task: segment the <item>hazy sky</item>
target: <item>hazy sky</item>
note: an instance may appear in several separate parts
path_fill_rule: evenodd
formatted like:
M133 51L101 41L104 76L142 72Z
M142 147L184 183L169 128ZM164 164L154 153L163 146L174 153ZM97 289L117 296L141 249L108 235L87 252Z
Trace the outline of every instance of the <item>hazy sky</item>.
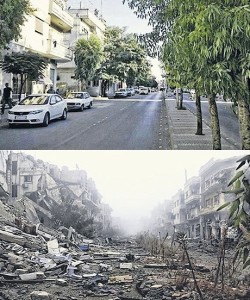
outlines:
M151 210L160 202L166 199L170 199L183 185L185 181L185 169L187 170L188 178L198 174L199 168L211 158L224 158L239 155L245 155L246 151L169 151L47 151L37 151L23 151L32 155L36 158L40 158L45 161L61 166L66 165L72 169L76 169L76 163L79 168L87 171L89 177L93 178L99 191L103 197L102 201L109 204L113 209L113 215L128 218L138 218L149 215Z

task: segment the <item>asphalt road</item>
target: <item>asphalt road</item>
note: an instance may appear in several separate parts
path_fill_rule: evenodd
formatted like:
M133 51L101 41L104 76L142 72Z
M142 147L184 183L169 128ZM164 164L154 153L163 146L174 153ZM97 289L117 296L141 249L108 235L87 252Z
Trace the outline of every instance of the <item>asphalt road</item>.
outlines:
M218 112L221 131L221 135L231 143L237 146L241 145L241 143L239 131L239 123L237 118L231 108L232 104L231 102L226 102L222 100L223 101L216 101L217 105ZM203 121L204 120L210 127L210 116L208 103L206 99L205 98L201 101ZM184 97L184 106L194 113L196 113L196 108L195 101L189 99L189 95L185 94Z
M1 130L0 149L17 150L37 149L94 150L153 150L162 149L161 142L162 137L160 126L162 111L161 93L152 93L149 95L137 95L123 99L101 100L95 100L93 107L82 112L69 112L67 120L56 120L51 122L48 127L32 126L20 126L10 129L6 123L1 126Z

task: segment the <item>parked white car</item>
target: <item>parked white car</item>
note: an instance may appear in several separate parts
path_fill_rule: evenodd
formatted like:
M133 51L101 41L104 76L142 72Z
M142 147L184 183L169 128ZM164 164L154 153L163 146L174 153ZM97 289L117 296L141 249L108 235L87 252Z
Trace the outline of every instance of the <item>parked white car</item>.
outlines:
M71 93L67 95L66 99L68 110L78 110L83 111L85 107L86 108L91 108L93 105L93 99L89 94L88 92L71 92Z
M119 88L115 93L115 97L127 97L128 95L127 89L125 88Z
M139 90L139 94L141 94L148 95L149 93L149 91L147 87L140 87Z
M67 104L65 100L59 95L55 94L33 94L26 97L17 105L8 111L8 117L9 127L18 124L42 124L43 127L48 126L49 122L54 119L60 118L64 121L67 117Z

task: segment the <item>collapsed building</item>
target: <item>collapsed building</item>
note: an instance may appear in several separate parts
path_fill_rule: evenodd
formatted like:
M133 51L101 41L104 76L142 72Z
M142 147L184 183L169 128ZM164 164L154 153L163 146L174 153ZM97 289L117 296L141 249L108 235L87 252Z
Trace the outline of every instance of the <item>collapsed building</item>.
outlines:
M111 208L106 204L101 202L102 196L98 191L94 181L88 177L85 170L69 170L66 166L61 169L56 166L35 158L24 153L1 151L0 170L0 197L4 199L6 203L14 205L18 203L25 202L27 207L31 210L35 211L37 216L34 215L33 221L37 223L39 222L49 226L52 226L52 210L59 205L66 203L66 202L73 206L85 209L87 217L92 218L94 222L98 222L102 224L101 228L106 228L112 224L111 213Z

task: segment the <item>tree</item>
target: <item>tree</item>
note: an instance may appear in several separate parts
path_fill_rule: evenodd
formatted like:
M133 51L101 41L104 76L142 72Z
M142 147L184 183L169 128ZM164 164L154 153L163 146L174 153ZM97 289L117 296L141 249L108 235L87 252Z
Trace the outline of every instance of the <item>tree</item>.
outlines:
M102 45L100 40L97 36L93 35L91 35L89 39L90 40L82 39L78 40L78 41L75 48L75 58L74 58L76 66L75 73L75 78L81 82L81 89L83 89L83 85L87 85L85 84L90 80L92 80L99 65L101 61L102 55Z
M181 71L183 76L191 83L190 76L191 71L199 91L208 95L210 108L214 149L221 149L218 114L215 99L215 93L223 94L238 103L239 113L240 132L241 136L243 149L250 149L250 138L249 93L250 61L249 56L250 40L249 19L250 17L249 0L241 0L236 2L233 0L225 0L218 2L210 1L190 0L184 2L180 0L161 0L157 1L151 0L127 0L131 8L136 10L139 17L144 17L149 16L149 22L153 27L153 31L148 35L144 37L148 42L151 52L157 52L154 43L161 41L164 47L171 47L172 53L174 53L174 67ZM190 55L190 52L196 56L194 61ZM187 73L183 67L182 66L187 66ZM185 50L187 45L188 52Z
M31 13L32 11L29 0L6 0L0 2L0 49L3 49L12 39L17 40L20 36L21 31L21 27L26 19L26 15Z
M145 78L149 75L150 65L147 59L147 55L145 50L138 42L135 36L131 34L126 34L125 29L117 27L108 27L105 32L104 51L104 57L99 73L103 80L102 91L102 95L106 91L107 85L109 81L115 82L118 81L126 82L128 86L134 85L137 79L142 77Z
M234 196L233 201L227 202L217 209L218 211L223 209L227 207L229 208L229 221L232 221L234 223L235 227L240 229L242 233L241 237L237 246L233 263L235 263L238 258L243 264L243 268L249 267L250 263L250 256L249 258L250 250L250 191L250 155L246 155L237 161L239 164L236 169L236 173L235 174L228 184L229 190L225 191L225 193L233 194Z
M37 54L29 52L25 52L21 53L14 53L5 55L3 61L1 61L0 65L5 72L10 73L17 75L20 75L20 80L21 82L19 92L19 101L21 100L21 96L23 89L24 85L28 79L31 80L36 80L40 77L44 77L43 72L46 68L48 64L48 60L44 58Z

